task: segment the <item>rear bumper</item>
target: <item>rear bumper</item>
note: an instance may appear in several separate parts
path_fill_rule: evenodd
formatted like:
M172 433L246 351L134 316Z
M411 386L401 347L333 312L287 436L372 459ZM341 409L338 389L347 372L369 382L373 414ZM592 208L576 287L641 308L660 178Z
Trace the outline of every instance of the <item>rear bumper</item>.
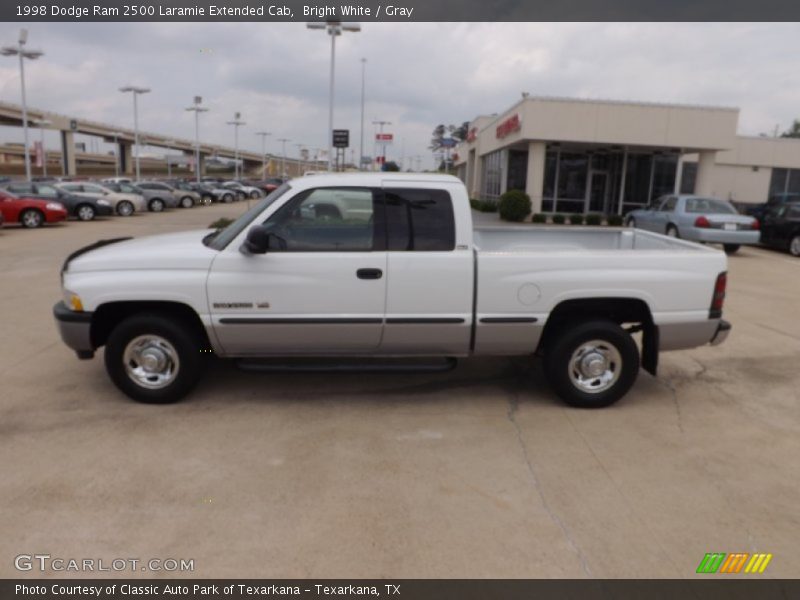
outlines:
M745 245L758 243L760 239L760 230L727 231L720 229L711 229L691 228L687 233L686 238L708 243L731 244Z
M91 324L93 313L89 312L77 312L70 310L61 300L53 308L53 313L62 341L70 348L76 351L79 358L86 359L93 357L95 349L91 341Z
M726 339L732 329L732 325L728 322L724 320L720 320L716 331L714 335L710 341L710 344L715 346L723 343Z

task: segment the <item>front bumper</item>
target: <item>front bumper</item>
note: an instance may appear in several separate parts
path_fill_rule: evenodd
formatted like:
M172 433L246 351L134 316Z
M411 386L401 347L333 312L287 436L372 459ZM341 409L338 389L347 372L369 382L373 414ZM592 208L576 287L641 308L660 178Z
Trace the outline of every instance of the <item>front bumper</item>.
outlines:
M93 358L95 349L91 341L91 324L93 313L89 312L78 312L70 310L61 300L53 308L53 312L62 340L67 346L75 351L79 358L84 359Z
M728 322L724 320L720 320L716 331L714 335L710 341L710 344L715 346L723 343L726 339L732 329L732 325Z

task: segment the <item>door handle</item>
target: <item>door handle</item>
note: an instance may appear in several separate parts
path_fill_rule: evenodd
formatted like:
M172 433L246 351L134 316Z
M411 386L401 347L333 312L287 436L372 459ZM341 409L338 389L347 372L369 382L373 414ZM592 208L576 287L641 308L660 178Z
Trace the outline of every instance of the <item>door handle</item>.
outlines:
M382 278L383 273L381 269L373 268L362 268L357 270L356 274L359 279L376 280Z

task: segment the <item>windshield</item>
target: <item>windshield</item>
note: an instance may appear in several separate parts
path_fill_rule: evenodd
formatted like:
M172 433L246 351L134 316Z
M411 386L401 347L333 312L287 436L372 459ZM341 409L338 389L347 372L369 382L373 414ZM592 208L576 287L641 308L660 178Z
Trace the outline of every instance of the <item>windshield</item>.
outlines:
M260 201L225 228L213 233L206 237L203 241L208 247L218 250L222 250L247 227L251 224L254 219L265 209L291 188L288 184L283 184Z
M733 206L727 201L711 198L690 198L686 200L686 213L729 214L736 214L737 212Z

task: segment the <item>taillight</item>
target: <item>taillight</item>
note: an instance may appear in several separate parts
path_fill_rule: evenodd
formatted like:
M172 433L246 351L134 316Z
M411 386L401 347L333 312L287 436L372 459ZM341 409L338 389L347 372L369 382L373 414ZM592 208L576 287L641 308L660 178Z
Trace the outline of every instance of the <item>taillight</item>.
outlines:
M721 318L722 314L723 305L726 293L727 277L727 272L723 272L718 275L716 280L709 314L709 318Z
M695 221L694 226L700 228L709 228L712 226L711 225L708 219L704 216L699 216Z
M754 219L751 225L751 229L755 230L759 230L760 228L760 224L758 219Z

